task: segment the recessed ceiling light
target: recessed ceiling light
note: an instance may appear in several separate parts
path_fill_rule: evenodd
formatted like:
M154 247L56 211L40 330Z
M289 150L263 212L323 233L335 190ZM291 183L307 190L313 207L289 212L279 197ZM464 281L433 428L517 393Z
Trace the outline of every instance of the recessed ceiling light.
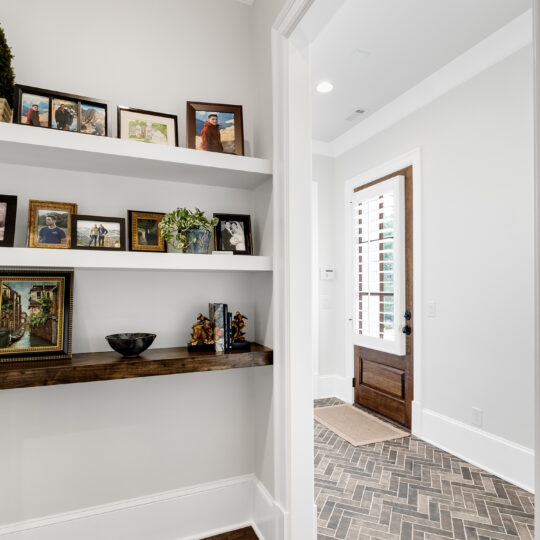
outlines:
M320 93L328 93L332 91L334 87L332 83L328 81L322 81L317 85L316 90Z

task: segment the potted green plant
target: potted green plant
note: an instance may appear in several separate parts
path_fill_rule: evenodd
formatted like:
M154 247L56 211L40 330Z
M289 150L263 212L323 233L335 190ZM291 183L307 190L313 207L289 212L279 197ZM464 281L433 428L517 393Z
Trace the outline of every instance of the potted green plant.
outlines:
M170 213L165 215L159 225L163 238L171 245L178 250L188 253L208 253L210 241L211 232L218 222L218 218L208 219L202 211L197 208L193 212L186 208L178 208Z
M6 122L10 122L11 120L14 96L14 76L11 61L13 57L11 50L7 43L4 31L0 26L0 121Z

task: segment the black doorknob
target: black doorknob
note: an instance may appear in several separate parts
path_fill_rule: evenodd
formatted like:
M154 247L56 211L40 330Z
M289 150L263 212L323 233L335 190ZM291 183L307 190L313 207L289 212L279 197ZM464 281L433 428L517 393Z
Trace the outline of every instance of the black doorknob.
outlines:
M406 310L404 314L405 321L406 320L410 320L412 316L410 311L408 310Z
M407 335L410 335L412 331L411 327L408 325L407 325L403 327L402 332Z

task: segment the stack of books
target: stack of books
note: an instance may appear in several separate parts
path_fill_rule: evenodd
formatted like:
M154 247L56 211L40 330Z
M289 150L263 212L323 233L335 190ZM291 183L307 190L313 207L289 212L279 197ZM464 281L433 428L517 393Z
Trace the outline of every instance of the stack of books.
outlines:
M226 351L232 349L232 314L228 310L228 305L221 303L209 303L209 320L213 323L214 327L215 351L220 352Z

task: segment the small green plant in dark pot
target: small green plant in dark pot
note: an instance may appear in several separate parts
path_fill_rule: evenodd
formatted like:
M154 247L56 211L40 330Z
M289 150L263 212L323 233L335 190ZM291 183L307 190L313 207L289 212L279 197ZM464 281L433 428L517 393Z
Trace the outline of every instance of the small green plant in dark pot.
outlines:
M171 245L178 250L181 250L187 253L201 253L206 254L209 250L211 232L218 222L218 218L208 219L202 211L197 208L193 212L186 208L178 208L170 213L165 215L159 225L163 238Z

